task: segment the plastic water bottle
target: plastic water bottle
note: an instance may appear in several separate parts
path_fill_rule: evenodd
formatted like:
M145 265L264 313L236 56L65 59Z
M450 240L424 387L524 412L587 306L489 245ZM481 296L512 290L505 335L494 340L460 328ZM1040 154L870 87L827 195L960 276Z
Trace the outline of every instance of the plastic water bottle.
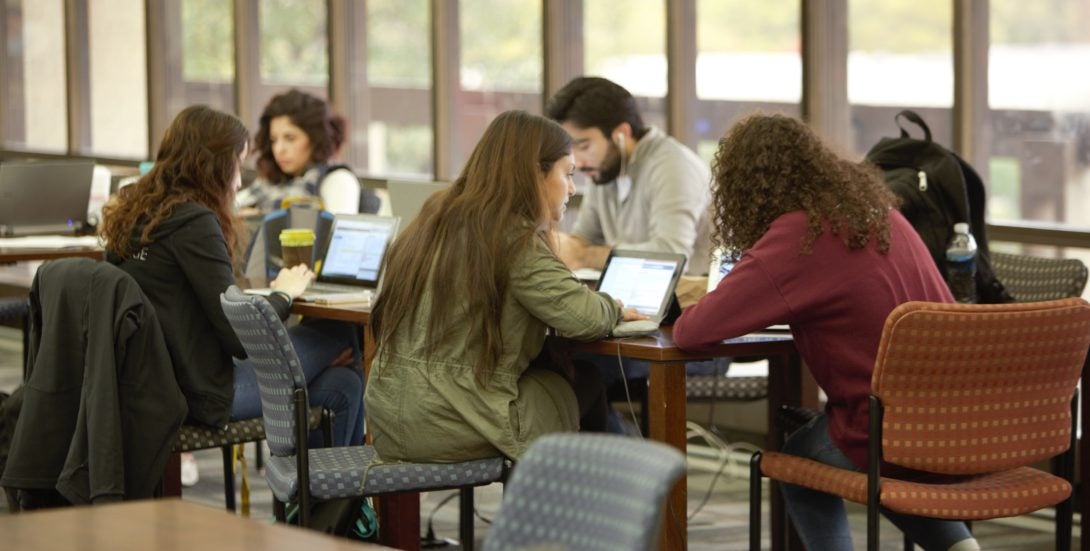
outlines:
M947 270L947 281L954 297L959 303L976 303L975 271L976 267L977 245L967 223L962 222L954 225L954 234L946 250Z

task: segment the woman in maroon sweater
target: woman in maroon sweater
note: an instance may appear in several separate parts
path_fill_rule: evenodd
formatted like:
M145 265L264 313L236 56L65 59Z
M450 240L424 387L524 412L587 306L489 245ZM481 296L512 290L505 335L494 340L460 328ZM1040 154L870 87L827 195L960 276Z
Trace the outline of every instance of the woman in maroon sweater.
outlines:
M829 399L823 414L788 438L784 451L844 468L865 469L867 460L867 404L871 377L884 320L898 304L914 300L952 302L952 296L915 231L896 209L897 200L873 169L838 157L802 122L783 116L754 115L736 124L721 142L712 169L716 244L732 252L737 264L712 292L684 312L674 327L674 340L681 348L696 349L775 324L789 324L800 355ZM853 549L842 499L797 486L783 485L788 511L808 549ZM889 518L926 550L977 549L963 523L887 514Z

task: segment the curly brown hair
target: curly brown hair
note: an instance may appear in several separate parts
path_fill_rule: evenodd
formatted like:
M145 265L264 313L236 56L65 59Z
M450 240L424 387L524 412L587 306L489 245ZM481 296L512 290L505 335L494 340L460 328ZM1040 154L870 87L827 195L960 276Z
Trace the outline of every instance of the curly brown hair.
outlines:
M327 103L320 98L298 90L293 89L273 97L265 107L260 118L258 131L254 138L254 148L257 155L256 167L260 176L273 183L286 182L296 175L285 174L274 158L270 136L271 120L281 116L286 116L307 135L311 145L311 163L325 163L335 156L345 141L348 133L346 118L332 113Z
M800 253L809 254L816 239L827 228L851 249L862 249L874 238L879 253L887 253L890 245L889 210L898 206L899 200L884 184L875 167L846 160L835 153L805 124L796 119L780 115L757 114L749 116L735 124L720 141L712 166L715 234L712 241L736 260L762 237L775 219L788 212L802 210L807 212L808 232L800 242Z
M136 249L151 242L151 233L180 203L193 202L203 205L216 213L229 253L233 251L237 240L235 221L232 214L234 197L233 181L249 139L248 131L237 117L205 106L191 106L180 112L165 132L153 168L136 183L122 188L103 208L103 218L100 234L105 240L107 250L125 258ZM140 228L140 236L133 235Z

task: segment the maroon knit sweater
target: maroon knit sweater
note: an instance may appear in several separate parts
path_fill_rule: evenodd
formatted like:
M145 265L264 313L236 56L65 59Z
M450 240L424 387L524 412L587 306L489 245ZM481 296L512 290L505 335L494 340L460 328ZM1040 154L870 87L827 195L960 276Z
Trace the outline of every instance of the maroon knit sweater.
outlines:
M800 356L828 397L826 408L831 438L855 464L864 469L867 463L868 401L872 372L885 319L892 309L907 301L953 302L953 298L920 238L898 211L890 211L891 248L887 255L879 254L873 241L861 250L850 250L842 239L826 231L814 242L812 254L800 254L800 243L806 232L806 215L802 210L781 215L712 292L684 311L674 327L674 342L683 349L694 349L780 323L789 323Z

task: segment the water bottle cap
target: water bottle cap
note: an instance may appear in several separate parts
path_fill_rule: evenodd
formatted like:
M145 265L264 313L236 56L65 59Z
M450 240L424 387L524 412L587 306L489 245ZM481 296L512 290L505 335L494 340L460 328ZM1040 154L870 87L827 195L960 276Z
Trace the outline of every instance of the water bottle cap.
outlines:
M959 222L954 224L954 233L969 234L969 224L965 222Z

